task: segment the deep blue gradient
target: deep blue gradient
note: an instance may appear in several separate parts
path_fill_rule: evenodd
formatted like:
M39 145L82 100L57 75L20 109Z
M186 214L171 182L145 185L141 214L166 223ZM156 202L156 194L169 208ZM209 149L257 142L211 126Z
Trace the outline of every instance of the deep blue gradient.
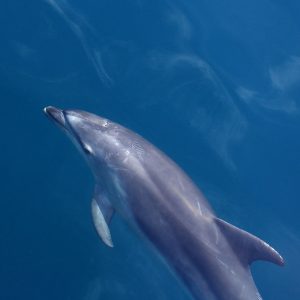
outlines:
M300 158L300 2L296 0L227 0L173 0L85 0L35 0L25 1L1 1L0 10L1 27L0 68L1 122L0 291L0 299L7 300L71 299L76 300L141 300L189 300L187 293L165 265L144 242L139 240L118 217L114 218L111 228L115 249L109 249L102 244L96 234L91 221L90 202L93 191L93 179L85 163L65 136L46 119L42 112L43 106L52 105L63 108L78 108L90 111L114 120L136 131L159 147L178 163L199 185L220 217L259 236L277 249L285 258L286 266L282 268L263 262L254 263L251 271L265 300L300 299L299 269L300 265Z

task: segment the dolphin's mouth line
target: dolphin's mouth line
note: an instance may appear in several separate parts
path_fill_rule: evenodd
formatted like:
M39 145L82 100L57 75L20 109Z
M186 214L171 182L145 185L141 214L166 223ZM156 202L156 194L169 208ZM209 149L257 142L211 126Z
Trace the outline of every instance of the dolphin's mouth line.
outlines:
M64 111L51 106L49 106L44 108L44 112L49 119L53 121L60 127L66 130L66 119L64 113Z
M48 118L64 131L71 139L78 148L79 150L83 150L86 154L91 154L92 152L90 148L85 145L82 141L80 137L72 125L69 119L68 113L69 112L64 110L56 108L52 106L48 106L44 108L44 112Z
M74 141L76 141L74 145L78 144L82 150L86 153L90 153L90 151L82 141L79 136L77 132L75 131L68 118L67 112L63 110L50 106L44 108L44 111L48 118L56 124L65 131L70 137Z
M70 122L69 121L67 114L67 112L63 110L62 112L64 119L64 127L72 137L80 146L83 151L87 153L88 152L89 152L85 145L80 138L78 134L74 129Z

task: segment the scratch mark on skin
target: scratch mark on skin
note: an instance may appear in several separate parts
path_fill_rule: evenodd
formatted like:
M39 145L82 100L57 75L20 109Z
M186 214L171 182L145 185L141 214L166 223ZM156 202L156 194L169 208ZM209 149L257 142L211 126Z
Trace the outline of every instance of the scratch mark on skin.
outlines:
M229 268L227 264L222 261L218 256L217 259L222 266L226 269L228 270Z
M144 157L144 150L142 146L136 141L133 141L131 145L131 147L136 154L139 159L142 160Z
M176 182L177 182L179 187L182 192L186 191L185 190L185 188L182 182L183 181L179 179L181 178L177 175L176 176Z
M216 237L216 245L220 244L219 243L219 233L216 227L214 227L214 229Z
M203 214L200 203L199 202L198 200L197 202L198 210L199 210L201 217Z

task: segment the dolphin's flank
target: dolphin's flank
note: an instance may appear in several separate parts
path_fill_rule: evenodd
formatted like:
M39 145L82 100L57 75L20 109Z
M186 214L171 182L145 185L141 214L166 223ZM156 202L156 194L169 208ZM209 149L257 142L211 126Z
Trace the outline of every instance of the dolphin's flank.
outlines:
M112 247L113 242L109 228L110 222L115 212L121 215L132 227L151 242L185 284L195 299L242 300L262 299L255 285L250 270L250 264L257 260L265 260L280 265L284 264L283 258L270 246L259 238L216 217L212 209L199 189L185 173L174 162L158 149L140 136L120 125L90 113L77 110L62 110L52 107L47 107L43 110L49 118L61 128L72 140L85 158L95 178L95 189L91 207L93 220L98 234L106 245Z

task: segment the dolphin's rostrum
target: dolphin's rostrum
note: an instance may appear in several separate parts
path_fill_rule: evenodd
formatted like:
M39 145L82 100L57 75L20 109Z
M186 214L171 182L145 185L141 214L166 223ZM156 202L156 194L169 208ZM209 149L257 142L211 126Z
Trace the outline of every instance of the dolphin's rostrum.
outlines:
M268 244L256 237L216 217L210 206L201 192L188 176L169 158L154 146L137 134L116 123L87 112L76 110L62 110L52 107L45 107L44 112L67 133L84 156L92 171L96 182L92 206L92 215L97 232L104 243L112 248L113 244L109 228L109 224L115 212L119 213L130 225L148 239L183 281L195 299L242 300L262 299L254 283L250 270L250 264L256 260L266 260L279 265L284 265L283 258Z

